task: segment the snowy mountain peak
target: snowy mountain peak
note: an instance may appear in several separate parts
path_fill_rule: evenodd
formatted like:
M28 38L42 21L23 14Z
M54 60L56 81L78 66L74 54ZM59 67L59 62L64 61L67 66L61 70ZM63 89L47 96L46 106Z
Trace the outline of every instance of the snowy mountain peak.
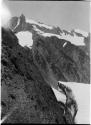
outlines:
M85 32L81 30L77 29L71 30L73 31L68 31L64 29L63 30L58 27L46 25L46 24L35 21L34 20L25 18L25 17L23 14L19 17L14 17L11 19L11 23L10 28L11 29L15 32L17 33L23 31L27 31L31 32L35 31L40 35L44 37L56 37L56 38L65 40L71 43L72 44L76 45L77 46L85 46L85 42L84 41L87 36L88 38L88 33Z

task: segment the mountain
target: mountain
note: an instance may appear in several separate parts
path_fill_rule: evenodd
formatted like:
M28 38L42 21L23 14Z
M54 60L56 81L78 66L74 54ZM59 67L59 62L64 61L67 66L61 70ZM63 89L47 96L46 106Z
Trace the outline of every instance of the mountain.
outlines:
M90 83L90 57L89 59L90 51L89 44L90 46L90 35L87 33L83 32L80 30L72 30L71 32L64 30L62 30L58 27L54 27L46 25L42 23L31 20L25 19L25 17L26 16L22 15L19 17L13 17L10 22L10 29L15 33L18 38L20 42L21 46L25 46L29 47L32 46L31 48L34 53L35 56L34 57L36 56L36 53L40 55L45 58L45 59L56 78L56 79L60 81L61 80L71 82L77 82L86 83ZM36 60L35 58L36 62L41 69L43 69L43 67L38 64L37 59ZM24 40L26 39L26 41L25 43L24 41L23 43L23 38ZM25 36L24 38L20 37L24 35ZM41 51L41 55L40 53L39 51ZM28 35L27 34L30 34L32 35ZM29 36L31 37L28 38L28 36ZM31 40L28 39L32 38L31 39ZM26 37L26 35L27 35L27 38ZM45 68L44 71L45 73Z
M89 49L89 35L85 36L84 37L83 33L79 35L76 33L77 31L70 32L65 30L61 30L59 27L49 26L45 24L31 20L26 19L24 15L19 16L21 17L14 17L10 20L9 25L9 29L2 28L2 39L1 68L1 76L2 86L1 90L2 94L2 99L1 103L2 107L2 117L7 116L7 119L3 122L8 123L45 123L68 124L72 124L75 122L72 118L72 116L70 112L61 101L58 102L52 88L58 89L58 84L57 86L58 81L71 82L77 82L77 84L81 83L88 84L90 83L90 61L88 47ZM64 116L64 112L66 112L65 114Z

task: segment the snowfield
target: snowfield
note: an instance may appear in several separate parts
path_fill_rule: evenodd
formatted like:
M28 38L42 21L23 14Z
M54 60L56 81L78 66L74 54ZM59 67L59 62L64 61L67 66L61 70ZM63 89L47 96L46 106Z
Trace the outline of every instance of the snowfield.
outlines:
M32 33L28 31L20 31L22 32L18 32L16 35L19 41L19 44L24 47L25 46L29 47L31 50L31 48L33 44Z
M74 95L78 105L78 112L76 116L76 123L79 124L90 124L90 85L88 84L81 83L67 82L60 82L63 84L69 87L73 90ZM56 90L57 89L52 88L57 99L59 101L65 102L66 100L65 101L65 96L62 95L64 94L62 94Z

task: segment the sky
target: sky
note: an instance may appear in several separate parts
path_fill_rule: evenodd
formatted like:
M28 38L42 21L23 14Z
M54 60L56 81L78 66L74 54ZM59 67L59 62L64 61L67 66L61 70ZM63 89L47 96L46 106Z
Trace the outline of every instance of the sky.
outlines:
M62 29L70 30L75 29L80 29L89 32L90 24L90 3L85 1L12 1L4 0L6 5L10 11L13 17L14 16L19 16L23 13L27 18L34 19L36 21L42 22L49 25L58 26Z

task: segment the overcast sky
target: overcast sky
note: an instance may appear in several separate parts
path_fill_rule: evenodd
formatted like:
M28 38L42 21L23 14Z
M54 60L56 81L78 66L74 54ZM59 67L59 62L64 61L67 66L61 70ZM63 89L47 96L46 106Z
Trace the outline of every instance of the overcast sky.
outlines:
M7 5L10 10L12 14L12 16L20 16L22 12L27 18L35 19L34 20L42 22L47 24L56 26L60 26L60 28L68 30L74 29L78 28L85 31L89 31L90 24L89 22L90 14L89 10L90 6L89 2L77 1L11 1L5 0L6 5Z

